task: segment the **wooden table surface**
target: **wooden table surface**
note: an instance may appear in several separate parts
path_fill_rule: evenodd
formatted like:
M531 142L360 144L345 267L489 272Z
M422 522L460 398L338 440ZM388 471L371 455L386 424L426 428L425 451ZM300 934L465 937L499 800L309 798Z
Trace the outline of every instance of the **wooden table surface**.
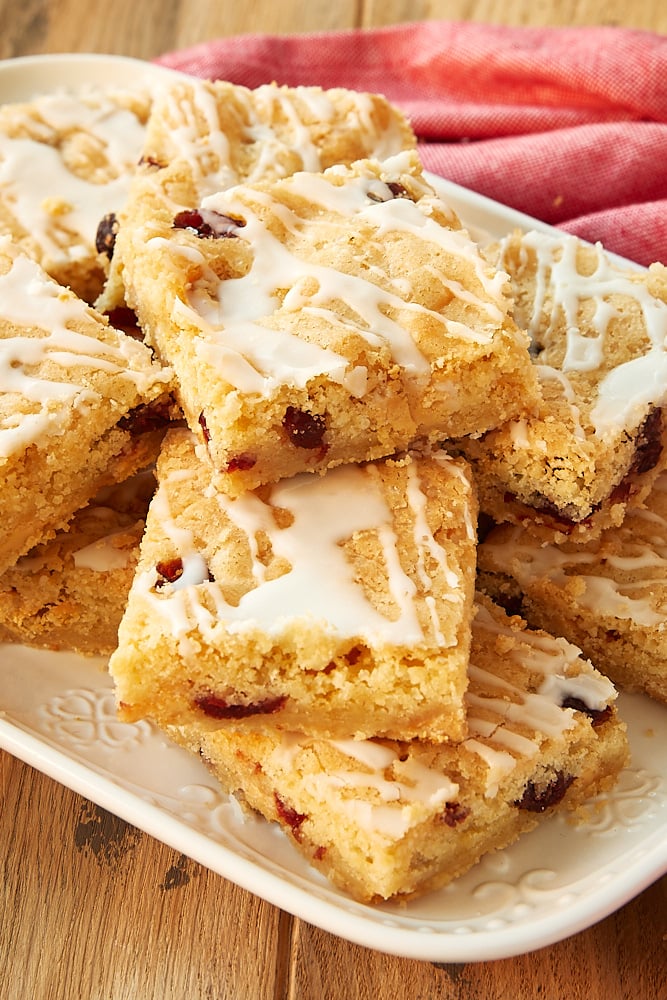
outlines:
M441 965L391 957L333 937L256 898L4 753L0 753L0 1000L330 1000L446 1000L584 1000L667 1000L667 878L657 882L618 912L569 940L521 957L460 965ZM667 33L667 4L660 0L403 0L115 0L0 0L0 58L55 52L106 52L145 58L219 36L255 31L283 33L380 25L422 19L474 20L515 25L623 25Z

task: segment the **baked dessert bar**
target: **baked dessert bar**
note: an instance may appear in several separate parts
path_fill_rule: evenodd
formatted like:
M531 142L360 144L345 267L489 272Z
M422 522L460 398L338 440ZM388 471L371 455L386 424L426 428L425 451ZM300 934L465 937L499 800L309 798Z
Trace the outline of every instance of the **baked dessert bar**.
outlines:
M0 501L3 532L0 544L0 572L37 544L51 537L105 485L122 481L154 460L170 414L172 373L154 361L150 349L108 325L92 308L46 275L35 261L13 247L8 236L0 236L0 472L3 484Z
M544 401L537 416L511 420L503 427L461 442L461 450L473 464L480 493L480 506L497 521L520 523L547 541L588 541L605 527L620 524L627 509L642 502L667 460L665 402L667 395L667 270L657 263L647 271L623 270L610 260L602 247L586 245L572 236L529 232L510 235L494 252L494 260L511 275L517 323L531 335L533 359Z
M120 88L89 86L73 92L59 92L35 97L30 102L10 103L0 106L0 232L10 233L17 244L38 260L49 274L92 304L101 292L105 276L104 260L98 254L97 231L101 218L119 212L127 197L130 181L143 148L145 129L151 105L149 88L126 91Z
M320 171L333 165L370 157L383 158L416 146L416 138L406 117L381 95L336 88L325 90L318 87L287 87L270 84L251 89L224 81L185 79L160 89L150 114L144 150L126 207L114 218L109 249L111 264L108 281L97 306L105 312L124 305L124 241L122 231L127 221L135 225L149 221L156 201L169 203L172 216L182 209L195 209L206 195L242 183L277 179L301 170Z
M301 172L276 182L238 186L207 198L189 210L174 213L173 203L163 199L145 203L146 223L125 226L125 280L128 299L149 342L176 373L184 416L218 473L221 488L232 495L304 471L320 471L344 463L374 459L405 449L414 438L444 438L485 431L512 417L521 417L536 400L537 384L525 337L510 319L505 276L484 262L476 245L424 178L415 153L407 152L385 161L368 160L316 174Z
M479 548L479 584L500 603L520 612L531 624L538 625L577 644L594 663L618 685L667 702L667 473L661 474L644 504L629 511L621 526L605 530L599 538L586 544L540 545L525 529L505 524L493 529Z
M339 887L365 903L412 896L443 886L472 867L483 855L506 846L556 811L575 811L613 784L628 755L625 728L617 717L612 684L593 669L574 646L541 632L529 631L518 618L508 618L482 597L474 620L469 689L466 696L469 736L460 743L435 745L422 742L322 740L276 730L269 720L262 730L248 731L243 725L210 733L196 726L168 728L175 741L202 755L227 791L238 796L243 804L279 824L300 852Z
M234 499L214 490L209 464L197 459L189 430L169 431L158 462L158 490L149 510L139 565L119 632L119 646L109 661L121 718L129 722L146 716L162 724L196 722L213 727L235 725L238 719L261 728L269 718L272 725L346 738L380 734L405 738L458 739L464 734L464 704L475 572L476 502L465 464L442 453L433 458L414 456L362 466L344 466L318 477L304 474Z
M116 648L118 627L125 608L137 561L148 505L155 488L155 479L151 469L136 474L124 483L105 488L84 508L76 513L67 529L58 532L52 540L35 547L0 577L0 640L51 649L68 649L90 655L109 655Z

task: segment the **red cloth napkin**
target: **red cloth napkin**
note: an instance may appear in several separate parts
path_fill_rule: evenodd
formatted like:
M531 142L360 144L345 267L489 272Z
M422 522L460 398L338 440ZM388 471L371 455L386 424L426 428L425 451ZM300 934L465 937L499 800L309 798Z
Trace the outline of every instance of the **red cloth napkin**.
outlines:
M162 56L157 62L198 76L224 79L251 87L272 81L288 85L338 86L383 93L407 114L417 135L423 165L433 172L589 240L602 242L609 249L644 264L657 260L667 263L667 36L620 28L514 28L462 22L426 21L381 28L280 36L262 34L227 37Z

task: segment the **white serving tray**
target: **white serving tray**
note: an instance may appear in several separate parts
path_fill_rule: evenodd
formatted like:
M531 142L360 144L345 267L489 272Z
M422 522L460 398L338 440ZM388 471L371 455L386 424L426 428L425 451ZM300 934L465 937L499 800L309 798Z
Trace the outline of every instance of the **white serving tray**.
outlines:
M276 827L242 814L236 803L223 794L204 765L145 722L131 725L117 722L111 683L103 660L0 644L0 746L56 780L270 903L345 939L394 955L443 962L494 960L534 950L578 932L613 912L667 871L667 708L641 695L620 695L620 711L628 726L633 759L614 790L601 798L589 824L572 826L564 816L551 818L510 848L483 859L473 870L446 888L407 904L370 907L352 901L311 868ZM0 102L14 101L87 82L131 85L172 75L170 71L134 60L112 56L56 55L10 60L0 64ZM431 180L474 233L498 237L516 227L551 230L545 225L433 175Z

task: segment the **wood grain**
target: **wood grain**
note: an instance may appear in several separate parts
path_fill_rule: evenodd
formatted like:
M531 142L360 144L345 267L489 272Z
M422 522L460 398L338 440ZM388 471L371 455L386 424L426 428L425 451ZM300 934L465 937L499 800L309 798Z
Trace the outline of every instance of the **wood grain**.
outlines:
M491 1000L496 997L517 1000L630 1000L667 997L667 951L665 947L667 928L667 878L656 883L642 897L587 931L551 947L534 953L500 961L459 964L439 964L406 960L385 955L342 942L316 929L300 923L295 936L294 988L296 997L317 997L321 1000L375 1000L380 995L388 997L401 996L409 983L411 998L427 1000Z
M278 957L290 953L291 918L70 791L49 781L26 765L3 753L0 757L2 876L0 892L0 996L5 1000L87 1000L91 998L154 998L158 1000L186 1000L224 996L258 1000L286 995L288 965Z
M337 939L265 903L0 751L0 1000L394 1000L667 1000L667 878L657 882L621 910L585 932L538 952L505 961L439 965L390 957ZM83 0L0 0L0 58L59 51L110 52L145 58L220 36L254 31L287 33L365 27L422 19L468 20L511 25L572 25L615 24L667 32L667 5L657 0L503 0L308 0L251 0L234 4L217 0Z
M293 0L252 0L248 3L234 3L209 0L117 0L112 3L103 3L97 0L84 4L79 0L30 0L20 3L15 0L0 0L0 24L4 25L0 38L0 58L51 52L102 52L150 59L170 49L186 47L216 37L255 31L285 34L356 27L360 22L358 4L353 0L309 0L308 4Z
M662 0L605 0L604 4L596 0L561 0L557 3L552 0L503 0L502 4L494 0L403 0L365 0L361 23L365 27L428 19L459 20L521 26L562 26L617 25L648 30L667 31L667 7Z

